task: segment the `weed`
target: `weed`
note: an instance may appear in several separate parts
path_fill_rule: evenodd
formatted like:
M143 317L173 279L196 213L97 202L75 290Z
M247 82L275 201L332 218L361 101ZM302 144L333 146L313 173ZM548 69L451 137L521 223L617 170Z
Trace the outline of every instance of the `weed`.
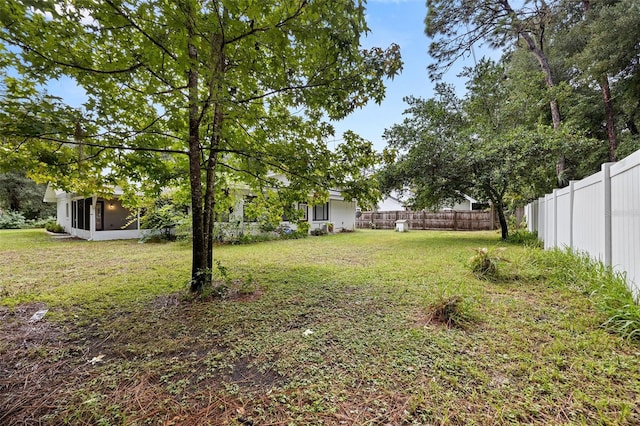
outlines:
M491 279L495 279L498 275L498 266L499 262L508 262L508 260L501 256L506 249L502 247L493 249L488 249L484 247L475 249L476 254L470 258L469 263L473 272L478 278Z
M510 231L507 241L510 243L521 245L529 247L543 248L543 243L538 239L538 235L534 232L529 232L527 229L520 228Z
M428 306L428 321L444 324L450 328L468 329L469 327L478 322L478 317L474 310L472 300L468 297L457 294L451 295L447 295L443 293L437 299Z

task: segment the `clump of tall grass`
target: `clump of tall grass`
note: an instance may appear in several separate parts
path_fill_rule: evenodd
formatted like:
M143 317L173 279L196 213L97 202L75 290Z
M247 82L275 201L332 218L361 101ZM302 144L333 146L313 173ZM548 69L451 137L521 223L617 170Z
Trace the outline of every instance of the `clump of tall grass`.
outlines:
M476 253L469 260L469 265L476 277L481 279L496 280L499 275L498 266L500 262L509 262L502 254L506 249L502 247L490 249L484 247L474 249Z
M533 255L536 259L538 266L545 269L544 275L550 283L561 286L568 287L587 295L604 315L606 319L601 325L606 329L621 336L626 339L640 342L640 309L638 298L634 296L628 286L624 275L619 273L582 253L566 250L559 250L541 251L535 250Z

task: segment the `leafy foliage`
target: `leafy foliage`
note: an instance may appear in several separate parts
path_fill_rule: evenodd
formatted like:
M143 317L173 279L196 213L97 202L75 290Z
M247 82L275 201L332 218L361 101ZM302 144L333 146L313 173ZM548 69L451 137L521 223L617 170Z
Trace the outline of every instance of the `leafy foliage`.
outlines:
M25 172L13 171L9 171L5 173L0 173L0 210L8 210L21 213L27 220L46 218L55 214L55 205L45 203L43 200L46 186L41 184L39 185L32 180L26 177Z
M438 209L446 200L461 200L464 193L480 200L490 201L496 209L500 222L503 240L508 237L508 226L506 218L506 196L520 193L524 199L533 198L539 193L552 188L555 183L554 164L558 154L572 147L571 158L579 158L580 153L588 151L591 141L568 128L555 131L547 126L523 121L514 105L520 96L510 89L510 73L503 65L488 61L481 61L475 68L466 70L468 92L464 99L458 98L452 87L440 84L436 86L436 97L428 100L407 98L406 120L385 131L384 137L388 144L387 164L380 175L384 191L410 189L415 195L409 202L416 208Z

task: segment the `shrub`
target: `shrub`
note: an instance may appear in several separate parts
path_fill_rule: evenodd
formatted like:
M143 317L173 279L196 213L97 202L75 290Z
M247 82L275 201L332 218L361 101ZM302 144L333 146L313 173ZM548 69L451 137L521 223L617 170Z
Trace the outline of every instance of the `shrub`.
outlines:
M299 221L297 224L297 233L299 233L301 235L308 235L310 227L310 226L309 222L305 221Z
M0 212L0 229L18 229L22 228L26 225L26 221L24 216L22 213L14 211L8 211L4 212Z
M311 231L311 235L314 236L319 236L326 235L328 234L326 230L321 228L317 228L312 230Z
M542 248L543 244L538 238L537 233L529 232L527 229L519 228L510 232L507 241L511 243L517 244L529 247L537 247Z
M177 239L175 230L183 223L187 221L188 217L185 207L175 203L170 196L160 196L141 218L141 228L151 230L143 239L145 241L154 241L163 240L172 241Z
M64 227L54 221L50 221L45 224L45 229L50 232L55 233L64 233L65 231Z

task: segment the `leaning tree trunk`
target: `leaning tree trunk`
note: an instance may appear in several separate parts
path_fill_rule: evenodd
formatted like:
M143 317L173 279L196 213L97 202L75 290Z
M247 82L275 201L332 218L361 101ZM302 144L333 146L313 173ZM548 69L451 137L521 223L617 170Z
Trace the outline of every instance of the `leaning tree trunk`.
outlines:
M609 161L616 161L616 154L618 143L615 128L615 122L609 82L607 74L603 74L601 77L600 85L602 93L605 110L605 118L607 133L609 144ZM585 12L589 11L591 6L589 0L583 0L582 3Z
M516 32L524 39L529 50L534 56L538 62L544 74L546 86L550 89L555 87L552 71L547 57L543 50L542 39L539 47L527 28L526 29L521 21L516 26ZM561 123L561 118L559 104L556 98L552 98L549 102L553 128L559 130ZM566 185L566 180L564 176L566 168L566 162L564 153L561 153L558 157L556 164L556 174L559 185ZM508 0L502 0L501 2L504 9L510 16L515 17L516 15ZM544 5L545 9L548 6Z
M545 77L545 84L550 89L554 88L555 84L548 59L542 50L537 47L532 37L527 33L521 33L527 44L529 49L538 61ZM561 122L561 118L559 106L557 99L552 98L549 102L553 127L556 131L560 128ZM566 185L566 180L564 176L566 168L566 161L564 153L562 153L557 157L556 168L556 176L560 185Z
M608 77L606 74L601 77L601 87L605 109L606 126L609 145L609 161L616 161L616 152L618 143L615 128L615 121L613 107L613 103L612 101Z
M501 202L496 202L494 205L496 209L501 229L501 240L507 240L509 235L508 234L508 226L504 209L504 204Z

